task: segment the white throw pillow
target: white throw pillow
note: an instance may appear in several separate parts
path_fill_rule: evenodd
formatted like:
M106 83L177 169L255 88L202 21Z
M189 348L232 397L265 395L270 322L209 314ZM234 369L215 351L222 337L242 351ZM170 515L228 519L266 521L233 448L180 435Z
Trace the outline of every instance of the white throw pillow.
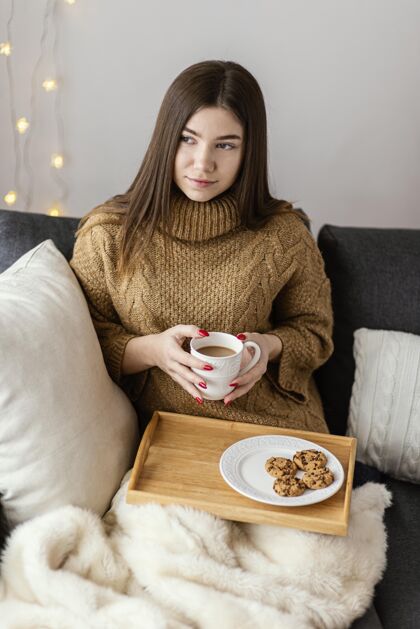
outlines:
M354 354L356 365L355 378L352 391L348 427L348 434L357 438L357 459L399 479L419 483L420 479L420 336L403 332L361 329L354 332Z
M131 465L138 442L137 418L133 407L125 394L109 377L84 295L68 263L51 240L47 240L24 255L0 276L0 491L7 516L13 525L62 505L71 504L91 509L101 515L105 512L124 475Z

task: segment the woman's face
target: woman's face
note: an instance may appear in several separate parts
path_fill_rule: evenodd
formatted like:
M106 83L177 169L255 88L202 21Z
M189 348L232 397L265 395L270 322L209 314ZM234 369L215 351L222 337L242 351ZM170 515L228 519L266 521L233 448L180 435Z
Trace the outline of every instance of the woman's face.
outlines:
M185 195L192 200L203 202L211 199L227 190L235 181L241 166L244 148L244 134L242 126L238 119L229 111L221 107L208 107L197 111L187 122L182 133L175 158L174 173L173 177L175 182Z

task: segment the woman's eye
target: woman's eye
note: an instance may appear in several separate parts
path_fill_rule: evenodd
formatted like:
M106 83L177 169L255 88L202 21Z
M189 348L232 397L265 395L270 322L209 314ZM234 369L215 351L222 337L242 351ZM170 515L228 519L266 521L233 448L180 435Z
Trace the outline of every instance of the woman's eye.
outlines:
M185 135L181 135L180 138L180 142L190 145L194 143L194 139L190 136ZM222 150L231 150L237 147L229 143L218 143L217 146L222 148Z

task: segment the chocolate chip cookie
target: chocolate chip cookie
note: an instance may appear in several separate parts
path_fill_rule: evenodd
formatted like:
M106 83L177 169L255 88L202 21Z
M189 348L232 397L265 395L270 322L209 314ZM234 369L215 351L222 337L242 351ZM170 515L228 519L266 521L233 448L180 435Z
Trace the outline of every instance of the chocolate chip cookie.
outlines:
M292 497L299 496L303 494L306 488L302 481L299 479L291 476L287 476L282 478L278 478L274 481L273 488L276 493L281 496L288 497Z
M322 468L326 466L327 461L327 457L323 452L313 449L309 449L296 452L293 458L293 461L299 469L307 471L309 465L311 467L308 469Z
M310 489L321 489L331 485L334 480L334 476L331 471L327 468L314 468L314 469L306 471L303 476L302 481L305 486Z
M290 459L282 457L270 457L265 464L265 468L268 473L272 476L278 478L282 478L288 476L294 477L297 470L297 466Z

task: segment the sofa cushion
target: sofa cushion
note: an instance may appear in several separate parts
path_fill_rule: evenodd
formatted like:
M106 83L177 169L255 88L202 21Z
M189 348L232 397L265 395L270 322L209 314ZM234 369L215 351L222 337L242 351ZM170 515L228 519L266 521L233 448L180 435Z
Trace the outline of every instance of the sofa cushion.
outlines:
M315 376L323 401L327 423L331 431L336 434L345 434L355 367L352 349L354 331L359 328L396 330L420 335L420 230L411 229L384 229L340 227L325 225L318 235L318 243L325 262L326 272L331 281L334 316L334 352L326 364L317 371Z
M420 483L420 336L402 332L361 329L354 332L354 353L356 368L349 413L348 434L357 438L357 459L371 465L395 478Z
M21 212L8 210L0 210L0 273L5 270L26 252L47 239L52 239L57 248L61 251L68 261L71 257L74 241L74 235L80 218L61 217L57 218L42 214Z
M101 515L106 510L124 475L131 465L138 442L137 418L133 407L121 389L109 378L97 337L83 293L68 263L50 239L31 250L0 276L0 469L0 492L7 517L13 525L62 505L71 504L92 509Z

